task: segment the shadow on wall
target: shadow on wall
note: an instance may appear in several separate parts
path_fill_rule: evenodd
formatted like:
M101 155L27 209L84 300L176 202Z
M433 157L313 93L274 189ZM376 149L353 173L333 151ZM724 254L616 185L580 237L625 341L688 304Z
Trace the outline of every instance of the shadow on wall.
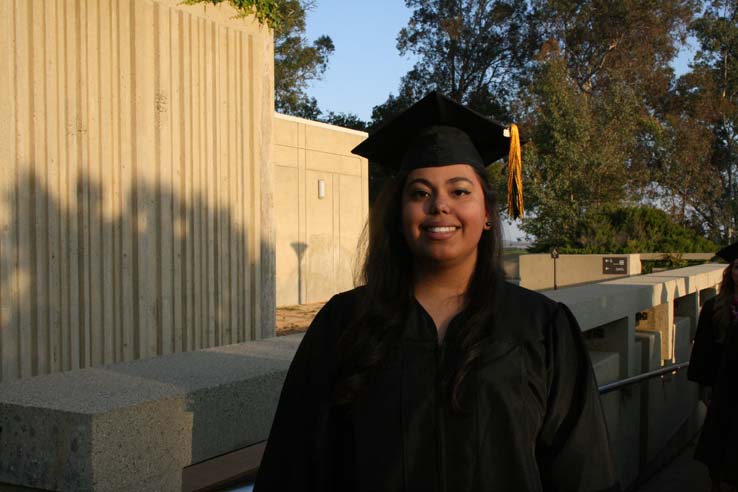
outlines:
M308 247L307 243L297 241L299 242L291 242L290 245L294 251L297 257L297 272L298 276L297 280L298 284L298 304L303 304L304 274L302 270L303 260L306 251Z
M121 170L113 170L114 178L104 177L105 184L81 173L74 182L63 173L56 173L54 183L29 171L16 177L15 186L7 187L0 205L9 225L0 236L0 381L239 342L271 335L269 323L273 324L273 288L268 280L274 259L272 246L249 233L250 226L260 220L257 208L244 201L233 206L219 197L228 191L228 176L218 176L198 190L180 176L178 190L159 182L145 183L134 176L127 189L121 182Z

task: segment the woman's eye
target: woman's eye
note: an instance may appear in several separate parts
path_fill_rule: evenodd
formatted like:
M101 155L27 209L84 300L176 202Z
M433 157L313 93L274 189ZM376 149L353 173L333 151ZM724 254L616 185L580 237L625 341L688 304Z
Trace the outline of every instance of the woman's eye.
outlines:
M410 195L413 198L424 198L428 196L430 196L428 192L423 190L411 190Z
M471 193L469 190L463 189L457 189L452 192L452 193L457 196L461 196L468 195Z

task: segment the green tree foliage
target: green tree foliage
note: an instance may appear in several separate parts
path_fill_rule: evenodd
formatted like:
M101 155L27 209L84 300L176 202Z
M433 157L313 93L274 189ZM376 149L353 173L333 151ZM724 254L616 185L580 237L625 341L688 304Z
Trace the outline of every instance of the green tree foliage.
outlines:
M535 218L523 222L523 230L536 237L539 243L563 244L571 238L579 220L588 210L610 203L619 203L625 199L629 175L625 166L637 126L628 116L637 104L636 97L626 88L609 91L599 98L582 91L569 76L564 59L554 54L540 65L530 89L528 104L536 109L535 119L529 126L531 142L526 149L524 166L527 208L535 213Z
M537 26L539 41L544 47L554 45L565 59L570 77L581 91L589 93L601 93L614 84L626 83L639 92L647 104L655 104L657 98L668 90L673 74L670 63L678 51L678 43L684 40L687 26L693 15L696 2L692 0L662 0L658 2L647 0L622 0L617 2L602 0L577 1L567 0L533 0L533 18Z
M321 116L320 121L330 124L361 131L368 131L368 123L362 120L358 115L351 113L337 113L330 111L326 114Z
M419 59L414 66L402 79L398 95L390 95L386 102L374 108L372 117L374 126L378 125L405 108L431 90L438 90L483 113L503 118L507 115L508 102L515 93L517 77L530 57L528 10L527 2L504 0L405 0L406 6L414 11L409 23L398 35L397 46L402 55L412 54Z
M618 2L550 0L533 2L533 14L541 46L521 93L518 110L523 130L531 140L524 153L527 209L533 217L522 224L523 230L535 236L539 245L568 244L575 240L581 217L606 205L616 206L641 200L644 190L652 181L648 166L651 161L651 148L643 140L644 129L661 127L655 114L668 90L673 73L669 63L675 54L692 14L691 1L673 0L655 3L641 0L626 0Z
M669 203L685 223L689 223L701 228L714 240L724 244L735 240L738 222L738 5L733 1L716 0L708 3L700 17L692 23L690 31L700 44L690 71L680 78L669 95L663 117L664 123L659 132L654 132L655 152L652 164L659 186L661 199Z
M279 11L282 21L275 31L275 44L274 48L275 58L275 110L287 114L316 120L321 114L315 99L308 96L306 90L310 81L320 79L327 68L329 56L334 52L334 45L330 37L323 35L311 43L305 37L305 23L306 11L313 7L313 2L306 0L278 0Z
M578 218L571 233L560 241L550 243L539 241L536 245L535 251L547 251L556 246L560 252L579 253L630 253L653 252L670 253L699 252L712 252L718 249L715 244L701 236L695 231L676 222L664 211L647 206L629 207L620 207L612 205L607 205L594 209L590 209L582 216Z
M245 16L254 14L259 22L273 28L279 27L283 19L279 6L279 0L227 0L240 14ZM191 5L199 3L211 3L216 5L226 0L185 0L182 3Z

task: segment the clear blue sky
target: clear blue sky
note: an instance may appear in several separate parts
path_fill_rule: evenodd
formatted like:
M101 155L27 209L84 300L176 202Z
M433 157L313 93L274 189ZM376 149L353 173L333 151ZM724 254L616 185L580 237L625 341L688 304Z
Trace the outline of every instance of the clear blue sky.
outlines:
M330 36L335 44L335 53L330 57L328 69L322 80L314 82L308 93L317 99L319 106L323 111L348 112L354 113L366 120L370 119L372 107L381 104L391 92L396 93L401 78L413 65L412 59L401 57L396 48L396 37L402 27L406 26L411 12L405 6L403 0L317 0L315 7L307 15L307 37L311 41L323 34Z
M391 92L396 94L401 78L413 65L413 59L400 56L396 46L396 39L400 29L406 26L411 13L402 0L316 0L315 7L309 12L306 20L307 38L311 41L323 34L330 36L335 44L335 52L330 58L328 68L322 79L313 83L308 91L311 96L315 97L321 110L356 114L364 120L369 120L373 106L383 103ZM694 53L690 47L684 47L674 65L677 75L687 71L687 65ZM505 224L505 240L516 240L524 235L515 224ZM693 40L688 44L695 45Z

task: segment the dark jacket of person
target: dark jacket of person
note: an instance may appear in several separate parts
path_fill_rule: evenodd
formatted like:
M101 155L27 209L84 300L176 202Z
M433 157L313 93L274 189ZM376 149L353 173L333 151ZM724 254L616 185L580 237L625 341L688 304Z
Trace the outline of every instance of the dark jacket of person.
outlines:
M496 491L523 492L546 491L587 492L617 490L606 428L591 363L577 323L569 309L537 293L502 282L496 294L496 315L483 344L482 356L462 395L462 413L451 411L442 375L457 366L462 355L458 340L467 316L463 310L450 322L443 343L439 345L434 321L417 301L409 310L401 341L372 377L366 392L347 409L333 405L338 356L336 342L361 300L362 288L334 296L317 315L301 343L287 376L255 488L257 492L289 491L434 492Z
M709 467L712 476L722 480L736 483L738 474L738 343L737 326L733 326L721 333L713 319L716 298L712 298L704 303L699 319L688 370L688 379L712 388L711 397L703 427L695 452L695 458Z

